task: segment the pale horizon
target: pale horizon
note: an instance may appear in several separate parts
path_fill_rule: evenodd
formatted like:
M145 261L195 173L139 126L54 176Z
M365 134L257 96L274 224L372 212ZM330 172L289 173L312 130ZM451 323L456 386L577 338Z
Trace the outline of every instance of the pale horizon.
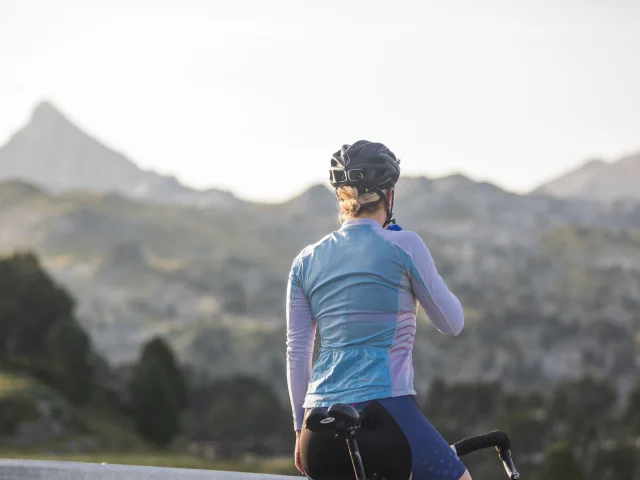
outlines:
M189 187L227 189L242 199L280 202L318 183L328 185L326 173L329 155L343 144L365 139L384 142L402 159L403 174L438 177L456 172L521 194L591 159L611 161L640 150L640 9L638 2L619 0L603 5L596 1L532 2L491 1L482 8L470 1L440 2L398 1L389 9L381 2L329 2L311 8L293 0L218 2L190 0L174 4L136 0L103 6L77 0L60 0L54 8L43 0L4 0L0 6L0 145L25 124L38 101L49 101L82 130L144 168L174 176Z

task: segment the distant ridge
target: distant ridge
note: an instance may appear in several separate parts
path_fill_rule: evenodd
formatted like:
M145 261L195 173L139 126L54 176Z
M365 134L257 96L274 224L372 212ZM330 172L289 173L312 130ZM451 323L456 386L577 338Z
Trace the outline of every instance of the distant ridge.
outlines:
M640 200L640 152L633 155L627 156L613 163L606 163L601 160L592 160L538 187L533 193L539 195L547 195L565 198L574 198L603 201L609 201L627 199Z
M216 189L198 190L183 185L175 177L141 169L135 162L86 133L64 115L50 101L42 101L36 105L26 126L16 132L0 150L0 181L18 180L30 183L54 194L74 190L84 190L100 193L115 193L134 199L156 203L189 205L202 208L215 206L221 208L246 207L249 203L239 199L229 192ZM535 195L601 201L624 199L640 201L640 152L608 164L600 160L591 160L530 192ZM462 174L455 174L439 178L403 178L400 183L409 189L457 194L473 191L477 194L504 196L516 195L488 182L477 182ZM323 198L322 191L312 189L311 197L303 192L302 201Z
M118 193L127 197L161 203L176 203L203 207L212 206L232 206L243 203L229 192L213 189L200 191L184 186L175 177L161 175L155 172L142 170L131 160L87 134L63 115L51 102L43 101L36 106L27 125L12 136L0 150L0 180L20 180L32 183L54 193L72 190L87 190L100 193Z

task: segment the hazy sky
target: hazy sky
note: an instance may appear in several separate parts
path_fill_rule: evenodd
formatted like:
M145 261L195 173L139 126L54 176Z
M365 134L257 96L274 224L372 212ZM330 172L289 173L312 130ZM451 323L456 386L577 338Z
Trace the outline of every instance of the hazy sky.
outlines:
M385 142L403 161L403 171L412 174L443 175L457 170L516 191L526 191L542 181L597 155L609 159L640 149L640 1L636 0L432 0L326 0L319 2L300 0L125 0L0 0L0 144L27 120L34 103L46 97L83 128L143 166L174 175L191 186L227 188L246 198L273 200L289 196L316 182L327 182L328 156L342 145L362 138Z

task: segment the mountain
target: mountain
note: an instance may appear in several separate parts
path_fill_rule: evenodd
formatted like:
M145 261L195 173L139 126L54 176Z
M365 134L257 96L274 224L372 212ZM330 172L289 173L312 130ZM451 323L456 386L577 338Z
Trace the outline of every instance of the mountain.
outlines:
M536 189L534 193L540 195L551 195L564 198L578 198L602 201L629 200L627 199L640 200L640 153L620 159L613 163L606 163L600 160L592 160L573 170L559 177L544 184Z
M319 184L283 203L269 204L243 202L241 216L236 208L200 208L197 201L175 201L178 191L191 199L206 198L206 192L196 192L151 172L144 172L128 160L79 131L47 104L38 106L30 123L0 151L0 169L5 177L19 179L0 183L0 254L29 248L39 254L47 271L76 297L78 318L91 334L97 350L116 365L135 360L141 344L158 333L168 339L184 363L210 376L241 372L272 378L277 389L286 397L284 366L284 309L287 277L293 258L304 248L338 227L335 193ZM591 199L510 193L486 182L476 182L460 174L441 178L403 177L397 185L396 219L403 228L418 232L430 248L440 273L465 306L466 326L461 336L453 339L433 331L421 310L414 354L417 390L423 391L435 374L454 380L497 379L518 388L549 387L553 382L585 373L607 376L623 388L637 378L640 356L640 201L608 202Z
M277 388L284 393L284 303L287 275L293 258L302 248L338 226L333 192L319 185L280 205L247 203L242 219L227 209L201 209L182 205L162 206L117 195L86 192L50 193L23 182L0 183L0 253L32 248L42 257L45 268L78 299L78 318L91 333L97 350L116 364L134 360L141 343L158 333L169 339L184 362L213 376L241 371L272 378ZM403 179L398 185L397 219L403 227L419 232L428 244L441 274L465 306L467 322L463 335L451 340L428 327L423 312L415 349L416 385L422 391L435 373L453 379L498 378L514 386L539 386L587 371L607 375L623 383L637 376L637 354L640 336L640 205L614 206L597 203L518 195L460 177Z
M215 190L197 191L182 185L176 178L142 170L132 161L88 135L66 118L50 102L42 102L36 106L27 125L13 135L6 145L0 148L0 180L25 180L53 192L61 192L73 190L84 190L106 193L118 193L128 197L152 202L185 204L204 207L211 206L230 207L241 203L231 193Z

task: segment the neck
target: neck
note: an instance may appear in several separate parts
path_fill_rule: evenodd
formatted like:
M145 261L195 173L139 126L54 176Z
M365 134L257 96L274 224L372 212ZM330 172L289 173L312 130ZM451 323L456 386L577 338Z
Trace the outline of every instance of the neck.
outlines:
M385 223L387 219L387 214L384 208L382 208L377 210L377 211L372 213L359 215L357 218L374 220L382 226L384 226Z

